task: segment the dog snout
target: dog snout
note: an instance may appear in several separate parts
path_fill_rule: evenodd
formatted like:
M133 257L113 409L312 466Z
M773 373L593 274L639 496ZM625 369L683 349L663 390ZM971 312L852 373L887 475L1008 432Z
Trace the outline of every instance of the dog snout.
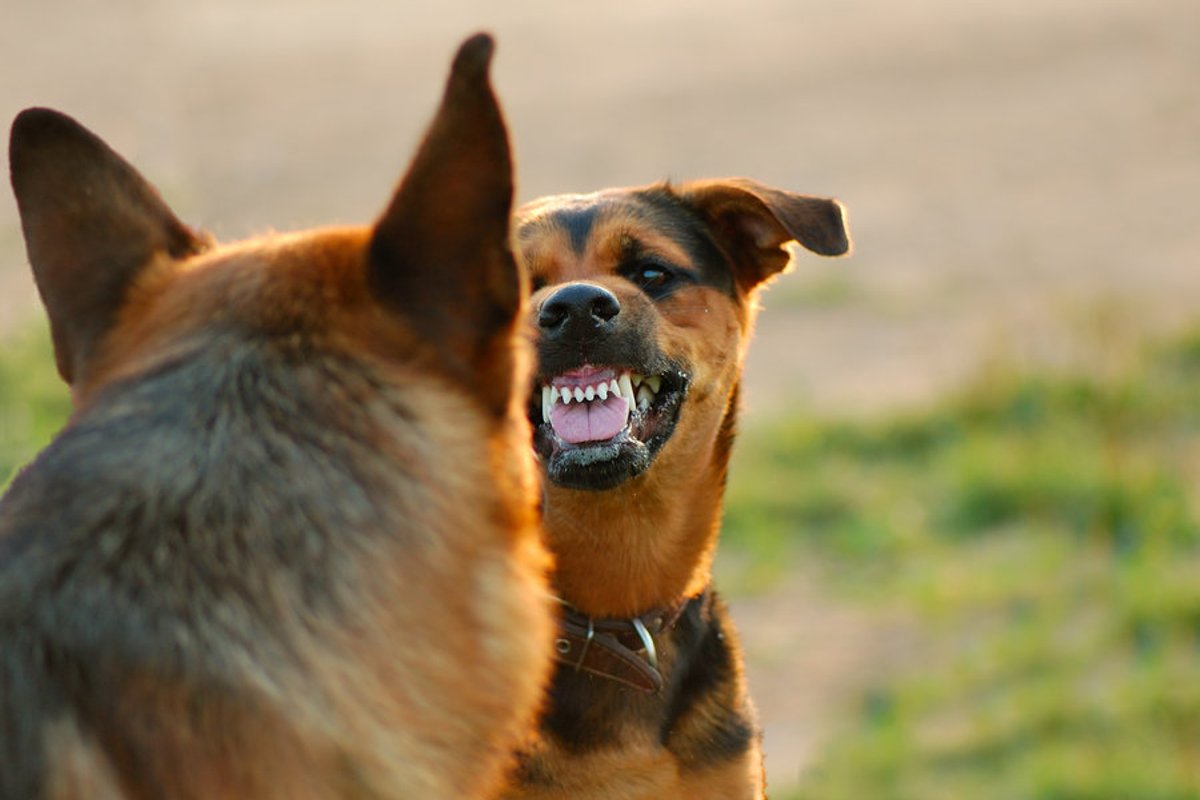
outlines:
M611 328L621 309L620 301L613 293L599 285L581 282L567 285L547 297L538 314L538 325L544 335L553 338L574 338L594 336Z

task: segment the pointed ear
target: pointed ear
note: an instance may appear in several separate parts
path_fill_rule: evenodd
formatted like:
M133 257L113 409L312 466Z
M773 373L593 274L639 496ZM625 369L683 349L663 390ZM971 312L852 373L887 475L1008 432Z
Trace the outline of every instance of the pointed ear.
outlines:
M788 267L790 256L783 246L792 240L818 255L831 256L843 255L849 251L850 244L844 209L837 200L800 195L772 188L744 178L690 182L676 189L677 194L706 220L712 233L734 263L738 283L745 292Z
M463 43L454 60L441 105L407 173L373 233L368 266L371 287L385 304L408 317L416 331L442 351L453 371L465 374L487 367L497 345L506 346L525 291L511 251L509 226L513 194L513 179L508 137L500 109L489 83L488 70L494 47L491 37L481 33ZM506 400L511 378L501 381Z
M69 385L80 376L97 343L111 328L129 285L144 267L161 255L180 258L202 249L202 241L173 215L150 184L138 172L92 133L64 114L47 109L31 108L20 113L13 124L10 142L11 177L35 281L48 313L59 373Z

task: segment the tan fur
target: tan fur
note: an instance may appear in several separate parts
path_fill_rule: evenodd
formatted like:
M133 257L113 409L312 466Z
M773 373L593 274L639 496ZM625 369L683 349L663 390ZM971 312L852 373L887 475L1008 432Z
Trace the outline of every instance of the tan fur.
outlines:
M85 741L74 722L63 721L45 727L45 746L47 751L54 754L49 771L52 777L46 791L46 800L69 800L85 797L95 800L120 800L124 796L110 766L93 742Z

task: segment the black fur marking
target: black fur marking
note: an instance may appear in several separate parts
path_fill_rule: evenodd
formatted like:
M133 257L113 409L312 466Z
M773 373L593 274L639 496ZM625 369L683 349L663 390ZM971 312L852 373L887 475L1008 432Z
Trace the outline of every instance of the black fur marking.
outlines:
M598 215L598 206L593 206L565 208L557 211L551 216L555 223L567 234L570 245L575 255L580 257L584 254L590 234Z
M694 639L681 646L674 675L677 679L660 735L661 740L684 764L697 767L708 766L744 754L756 739L756 732L746 708L724 707L716 717L715 723L701 728L688 723L689 715L702 704L715 702L711 699L737 678L733 655L725 638L725 610L719 598L711 591L705 598L706 602L690 604L686 614L697 616L695 624L679 626L684 632L693 631ZM714 709L709 707L709 718Z
M46 683L43 665L39 664L40 643L33 643L28 633L20 629L20 621L0 617L0 704L0 764L8 765L0 769L0 798L31 798L43 796L45 772L47 768L43 722L59 718L63 712L63 703L57 691Z
M624 696L632 697L632 693L587 673L575 673L568 665L558 665L550 689L551 700L542 722L542 729L552 736L568 751L576 755L612 746L618 743L622 736L624 714L620 713L618 698Z
M709 231L708 225L696 212L664 185L637 192L633 196L649 210L648 219L655 230L671 239L684 249L693 264L703 276L703 282L714 287L731 297L737 297L732 265Z

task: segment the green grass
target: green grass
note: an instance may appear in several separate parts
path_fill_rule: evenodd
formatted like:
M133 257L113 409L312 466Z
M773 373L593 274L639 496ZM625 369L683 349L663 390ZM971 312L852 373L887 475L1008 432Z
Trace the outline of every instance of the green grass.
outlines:
M1122 375L1099 378L994 373L934 409L872 422L831 422L798 418L753 431L741 443L731 474L724 545L743 553L742 561L773 563L783 547L825 567L835 591L851 592L856 601L900 605L915 617L926 644L912 669L864 692L851 732L836 740L793 798L1036 798L1048 800L1200 798L1200 330L1166 347L1156 348Z
M48 331L41 326L0 342L0 490L7 485L15 471L46 445L63 424L69 412L70 404L66 387L57 375Z

